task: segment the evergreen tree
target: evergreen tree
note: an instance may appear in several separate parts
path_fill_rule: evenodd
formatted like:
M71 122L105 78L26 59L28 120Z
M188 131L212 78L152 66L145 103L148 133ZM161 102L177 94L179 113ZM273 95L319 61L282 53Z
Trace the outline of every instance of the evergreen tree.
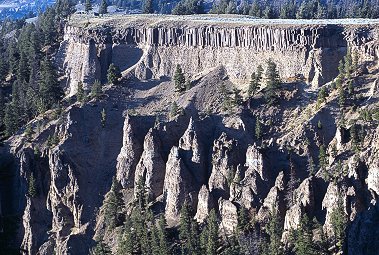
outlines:
M207 221L207 234L206 253L208 255L215 255L217 254L218 242L218 235L219 227L216 213L214 209L213 208L210 212L209 217Z
M236 2L234 0L230 0L225 11L226 14L236 14L238 13L237 8Z
M247 209L243 206L242 205L240 209L238 212L238 218L237 231L242 234L250 229L250 223Z
M304 214L301 219L299 225L297 229L292 231L291 236L292 241L294 244L293 252L294 251L296 255L315 255L319 254L315 247L313 240L313 236L312 229L313 229L312 224L309 220L308 215Z
M108 83L112 84L116 84L119 78L121 78L121 73L119 69L115 64L111 63L108 69L107 74Z
M315 166L313 158L310 154L311 153L308 153L307 164L307 170L310 176L313 176L315 173Z
M258 2L258 0L254 0L249 11L249 15L251 16L258 17L262 17L262 11L260 6Z
M91 98L98 98L102 93L102 86L99 80L95 80L94 84L92 85L91 92L90 94Z
M174 101L171 106L170 113L170 117L173 118L177 116L179 111L179 107L175 101Z
M159 240L159 255L169 255L170 253L169 247L167 239L166 225L167 225L164 215L161 215L158 222L158 233L157 233Z
M180 65L178 64L176 67L175 73L174 75L175 87L175 91L177 92L181 92L185 91L185 79L184 74Z
M99 14L103 15L107 13L108 12L107 9L108 5L106 0L102 0L101 4L99 8Z
M4 119L5 130L5 134L6 136L10 136L15 133L18 129L20 125L20 122L18 118L19 115L17 110L18 108L18 106L13 102L6 104Z
M124 223L123 228L119 237L118 240L117 254L122 255L127 254L131 254L133 253L136 239L134 230L131 219L127 217Z
M240 96L241 90L237 89L238 88L233 88L233 92L232 93L233 97L232 99L232 103L234 106L238 106L242 104L243 100L241 94Z
M278 95L277 95L280 84L280 77L277 69L277 65L271 60L270 59L267 63L266 76L266 90L265 97L268 104L271 105L277 100Z
M255 127L255 135L258 140L260 140L262 137L262 130L261 123L258 117L256 118Z
M77 97L77 101L81 103L85 102L86 98L85 92L83 87L83 83L80 81L78 84L76 96Z
M36 180L33 173L31 173L28 181L28 193L30 197L34 198L38 195L37 194Z
M287 204L288 208L289 208L294 205L295 200L295 196L294 192L298 185L299 181L300 180L296 178L296 171L292 160L291 153L289 156L289 176L287 184L286 194L285 199L287 202Z
M153 13L154 13L153 4L152 0L144 0L143 6L142 8L142 12L146 14Z
M1 90L0 91L0 131L4 123L5 109L6 108L5 99Z
M195 254L193 255L199 254L200 250L199 251L200 246L198 238L198 229L197 222L193 218L192 211L191 207L187 201L185 201L181 209L180 214L179 237L180 242L181 246L181 253L183 254Z
M353 63L352 62L352 58L350 50L348 48L347 53L344 58L344 71L345 77L346 79L350 79L351 77L352 67Z
M91 0L86 0L85 5L85 10L87 13L87 14L93 9L92 6Z
M91 250L90 254L93 255L103 255L112 254L112 253L109 247L105 242L101 240L97 242L96 246L92 249Z
M251 76L250 85L249 83L248 93L249 97L254 96L256 94L260 87L260 83L259 83L260 81L258 77L254 71Z
M336 84L338 92L338 103L340 108L342 109L344 107L345 103L345 91L343 87L342 82L338 79L337 78Z
M283 253L282 245L281 241L282 231L282 222L281 222L277 212L274 208L270 213L270 219L267 225L266 226L266 232L269 237L269 241L265 243L264 247L263 248L263 254L272 255L282 255Z
M123 200L122 196L119 191L120 187L118 186L120 186L118 182L115 177L113 177L111 189L106 196L104 203L104 207L105 223L110 229L113 229L120 224L121 220L120 219L120 213L122 210L123 204Z
M146 181L145 176L141 176L138 180L137 182L136 189L136 200L137 204L140 209L140 210L144 210L147 208L148 204L148 192L145 183Z
M47 58L41 64L41 77L39 81L39 88L40 112L43 112L51 108L55 104L62 98L64 94L62 89L59 84L56 72L51 63Z
M326 179L328 178L326 170L327 164L326 152L325 147L324 145L321 145L319 149L319 167L322 172L323 172Z
M343 203L340 197L339 198L337 203L337 207L332 211L331 216L331 222L333 230L335 244L338 250L338 253L342 254L344 251L345 242L346 236L346 232L348 221L347 215L346 215L344 210Z

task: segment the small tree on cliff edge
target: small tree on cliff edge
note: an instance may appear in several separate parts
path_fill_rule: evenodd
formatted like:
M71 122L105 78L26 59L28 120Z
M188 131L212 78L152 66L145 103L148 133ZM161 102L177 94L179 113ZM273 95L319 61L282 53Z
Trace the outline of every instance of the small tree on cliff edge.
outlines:
M108 69L107 76L108 81L110 84L114 84L117 83L118 78L121 78L121 73L118 67L112 63L111 63Z
M266 89L265 98L268 104L271 105L276 102L278 95L277 97L278 90L280 83L280 78L279 73L277 69L277 65L270 59L267 63L266 76Z
M185 91L185 79L184 74L180 65L178 64L176 67L175 73L174 75L175 87L175 91L177 92L181 92Z

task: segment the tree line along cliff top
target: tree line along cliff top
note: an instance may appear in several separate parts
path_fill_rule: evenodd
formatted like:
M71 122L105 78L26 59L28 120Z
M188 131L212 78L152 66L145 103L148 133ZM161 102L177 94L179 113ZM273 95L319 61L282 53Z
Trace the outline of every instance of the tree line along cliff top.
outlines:
M95 28L104 26L117 27L125 27L133 25L139 25L148 24L152 26L168 22L178 25L183 24L187 25L200 23L205 24L226 26L230 25L234 26L239 25L246 25L279 26L303 26L326 25L360 26L379 25L379 19L315 19L263 19L242 15L218 15L214 14L194 15L184 15L180 16L176 15L148 14L135 14L129 15L121 14L105 15L101 17L96 17L91 15L81 14L71 15L69 22L70 26L91 28Z

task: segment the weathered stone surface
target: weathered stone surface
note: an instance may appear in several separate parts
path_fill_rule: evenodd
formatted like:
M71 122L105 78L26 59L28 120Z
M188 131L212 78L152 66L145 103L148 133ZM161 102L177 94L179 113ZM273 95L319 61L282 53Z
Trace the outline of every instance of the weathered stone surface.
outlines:
M245 162L246 171L243 167L239 167L236 174L235 179L240 179L234 181L231 186L230 196L233 201L239 201L241 205L248 209L254 206L260 205L267 194L268 190L266 181L267 182L269 174L268 173L270 170L265 163L265 161L262 154L259 150L256 145L251 145L247 148L246 155L246 164Z
M279 216L283 217L285 212L284 193L284 173L280 172L277 177L275 182L275 186L271 188L261 207L258 212L257 219L262 222L266 222L269 218L270 213L274 210L279 214Z
M220 197L229 198L229 187L234 178L237 168L236 164L237 150L237 142L234 140L227 137L226 133L222 133L218 139L214 141L212 156L212 168L211 175L209 179L209 188L211 193L216 197Z
M136 137L136 133L138 129L138 124L134 122L131 116L127 115L124 122L123 133L123 145L119 154L117 158L117 176L116 174L117 179L121 184L124 188L128 188L133 187L136 167L139 159L142 153L142 146Z
M169 224L177 224L179 219L180 214L180 210L185 201L192 203L192 198L190 194L193 189L192 183L193 185L192 177L189 171L184 164L182 159L180 158L179 151L178 147L173 147L170 152L166 166L166 171L165 175L164 184L163 194L165 205L165 216Z
M206 160L204 156L203 145L198 137L198 133L196 125L192 118L191 118L187 129L183 135L179 140L179 152L183 160L185 160L186 164L193 175L197 183L201 184L204 183L207 176L207 172L205 168L205 160Z
M252 25L247 23L243 25L231 23L223 26L211 21L208 25L187 21L176 22L168 21L159 17L146 19L124 18L114 20L106 29L78 27L76 23L65 27L65 40L61 48L67 55L63 61L68 79L71 83L70 94L75 93L78 80L82 80L90 86L92 81L90 77L105 79L106 71L111 61L116 62L126 70L134 70L137 77L144 79L172 76L176 64L181 64L185 72L192 76L205 70L211 69L221 65L225 67L232 80L237 81L248 81L251 73L260 64L264 64L269 58L277 63L282 77L287 78L302 74L309 81L316 86L331 80L337 75L337 68L339 60L345 55L347 44L350 43L367 59L378 56L376 42L367 42L372 47L362 47L361 39L362 35L355 35L355 31L341 25L311 25L307 26L291 25L272 25L266 26ZM130 47L122 47L124 56L130 55L137 59L130 61L126 56L122 62L117 59L121 52L117 49L121 45L126 45ZM82 63L74 60L77 55L85 56L86 61ZM145 54L135 54L136 48L143 49ZM364 36L373 36L376 30L372 29L369 34ZM353 39L347 40L346 33L351 34ZM132 63L124 64L125 60ZM154 25L158 22L159 26Z
M229 235L233 234L236 229L238 222L238 213L237 208L231 201L220 198L218 202L218 205L221 218L220 230L226 234Z
M142 176L145 180L146 186L151 194L152 199L155 199L163 193L163 189L165 176L165 163L161 155L161 142L157 130L151 128L145 138L144 145L144 150L137 166L136 165L135 180L134 186L136 187L139 180Z
M205 185L203 185L200 190L198 196L198 200L197 209L196 213L195 218L197 222L202 223L205 221L209 214L211 209L212 209L216 206L212 196L209 191Z

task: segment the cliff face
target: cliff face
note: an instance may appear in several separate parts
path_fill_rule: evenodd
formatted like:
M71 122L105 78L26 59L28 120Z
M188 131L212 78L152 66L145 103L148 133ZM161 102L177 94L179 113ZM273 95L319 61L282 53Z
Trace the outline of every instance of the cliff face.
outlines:
M267 60L271 59L278 64L281 77L285 79L302 76L315 86L328 82L336 76L338 63L346 53L348 45L359 51L367 59L377 58L378 54L377 30L369 25L353 26L328 24L324 25L265 25L231 24L219 25L211 23L201 24L197 22L184 21L180 22L170 22L158 17L150 19L134 21L126 19L119 23L111 24L104 22L105 28L100 21L97 27L85 28L78 26L68 25L65 29L65 35L61 50L65 52L65 71L71 84L69 90L70 94L74 94L76 90L75 85L80 80L90 85L96 79L106 80L106 71L109 64L113 62L123 70L132 71L136 77L143 79L171 77L177 64L181 64L186 74L192 77L200 73L221 65L225 67L232 81L242 84L247 82L259 64L264 65ZM78 62L78 56L83 60Z

